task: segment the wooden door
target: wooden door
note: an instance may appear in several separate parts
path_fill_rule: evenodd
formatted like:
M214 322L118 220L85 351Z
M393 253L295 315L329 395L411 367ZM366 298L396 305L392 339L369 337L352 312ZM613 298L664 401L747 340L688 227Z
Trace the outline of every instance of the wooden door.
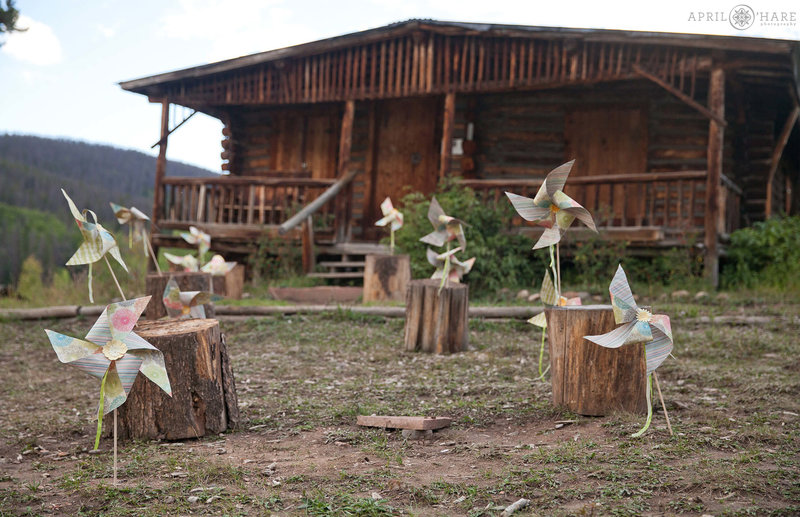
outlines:
M604 175L618 175L644 173L647 169L647 118L644 108L610 107L574 110L567 114L565 128L567 160L576 159L570 178ZM643 185L627 186L620 184L582 187L568 183L565 191L590 211L599 225L611 224L615 226L634 225L644 215L645 201L645 190Z
M441 112L440 99L435 97L424 97L420 98L396 99L382 102L376 106L375 118L375 128L372 135L374 159L370 181L370 194L367 198L364 212L366 216L365 235L376 237L373 224L381 215L379 205L388 195L396 206L402 197L409 192L418 191L428 194L434 191L438 180L438 155L440 143L437 139L437 126L436 121Z

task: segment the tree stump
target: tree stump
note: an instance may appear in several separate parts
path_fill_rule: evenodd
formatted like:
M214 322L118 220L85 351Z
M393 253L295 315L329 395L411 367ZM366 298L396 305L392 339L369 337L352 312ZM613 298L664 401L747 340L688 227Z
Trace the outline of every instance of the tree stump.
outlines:
M409 255L366 255L362 302L385 301L405 301L407 286L411 279L410 259Z
M137 376L126 401L118 410L119 436L123 438L179 440L223 432L230 427L235 427L239 418L238 404L233 375L228 358L225 342L217 321L210 319L140 321L134 331L162 352L173 392L172 398L141 374ZM111 426L112 419L106 419Z
M210 274L201 272L175 272L159 274L157 273L148 274L146 278L146 294L152 296L144 313L145 319L152 320L159 319L167 316L166 309L163 304L163 294L170 277L175 277L177 283L181 291L203 291L210 292L212 285L212 278ZM204 305L205 313L207 318L213 318L215 315L213 302Z
M231 299L242 299L243 288L245 277L245 266L241 264L237 264L233 269L224 275L212 277L213 293Z
M439 291L440 280L426 280L414 280L409 283L406 299L405 345L407 351L421 351L440 354L459 352L466 348L468 341L468 285L450 283Z
M625 345L616 349L605 348L587 340L582 336L603 334L616 328L611 305L588 305L580 306L548 307L546 311L551 367L553 405L566 407L577 414L595 416L603 416L619 410L640 413L647 411L646 394L646 363L643 345Z

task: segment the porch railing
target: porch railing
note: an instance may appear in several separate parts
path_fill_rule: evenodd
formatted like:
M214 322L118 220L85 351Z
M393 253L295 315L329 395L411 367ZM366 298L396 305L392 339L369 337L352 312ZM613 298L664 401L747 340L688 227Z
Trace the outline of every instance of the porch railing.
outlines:
M224 176L217 178L199 178L167 177L162 180L163 206L157 217L157 225L166 228L184 228L190 225L272 226L277 227L333 184L335 180L303 178L280 178ZM314 220L318 231L324 233L333 229L333 203L327 203L317 213Z
M634 174L574 177L570 179L564 191L592 213L598 226L609 229L619 228L658 227L666 234L690 232L702 233L704 229L706 178L706 171L677 171ZM463 184L473 189L484 199L498 203L505 198L504 190L528 197L534 197L542 183L542 179L493 179L489 180L463 180ZM720 230L728 233L738 227L740 190L727 178L723 178L722 189ZM518 216L514 221L514 225L522 225L523 221Z

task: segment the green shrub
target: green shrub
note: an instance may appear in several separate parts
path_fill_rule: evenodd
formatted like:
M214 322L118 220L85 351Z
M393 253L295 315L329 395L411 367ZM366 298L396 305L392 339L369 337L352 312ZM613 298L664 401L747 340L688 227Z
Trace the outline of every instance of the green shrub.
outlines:
M43 272L43 268L39 260L35 256L31 255L25 259L22 265L16 293L23 299L27 301L37 301L43 299L44 287L42 279Z
M752 287L767 287L786 291L800 289L800 215L792 217L775 217L763 222L756 223L751 227L738 230L731 234L731 240L727 250L727 255L722 265L721 277L723 288Z
M496 205L482 201L473 190L461 185L457 179L445 178L440 183L435 194L445 213L463 220L469 225L464 229L467 241L466 250L459 253L458 257L463 260L476 257L475 265L463 281L469 284L471 297L493 297L500 288L538 286L548 261L547 253L535 253L531 250L533 243L530 238L513 233L511 223L514 213L513 206L504 198ZM420 238L433 231L427 216L430 199L417 191L402 197L400 208L404 215L404 227L395 234L397 252L411 255L412 278L429 278L433 272L433 268L426 259L426 244L419 242ZM389 243L387 237L382 241Z

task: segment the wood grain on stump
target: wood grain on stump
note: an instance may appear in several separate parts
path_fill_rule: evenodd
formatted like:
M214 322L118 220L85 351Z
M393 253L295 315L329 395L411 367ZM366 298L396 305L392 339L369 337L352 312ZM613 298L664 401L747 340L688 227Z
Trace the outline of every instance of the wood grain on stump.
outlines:
M146 294L152 296L144 313L145 319L150 320L160 319L167 316L166 309L163 304L163 294L170 277L174 277L181 291L203 291L210 292L212 285L212 277L210 274L201 272L171 272L162 274L154 273L148 274L146 278ZM215 315L213 302L204 305L205 312L207 318L213 318Z
M646 363L643 345L625 345L616 349L605 348L583 338L587 335L596 335L606 333L617 327L610 304L581 306L548 307L546 311L549 341L553 402L557 406L563 406L580 415L602 416L621 410L637 413L646 412Z
M410 259L409 255L366 255L362 302L387 301L405 301L406 291L411 278Z
M422 351L440 354L458 352L466 348L468 341L468 286L463 284L451 284L439 290L440 280L412 280L409 284L406 300L405 349L409 351Z
M242 299L243 287L245 279L245 266L241 264L237 264L233 269L224 275L216 276L212 276L213 293L231 299Z
M217 321L210 319L140 321L134 331L162 352L173 393L171 397L142 375L138 375L124 404L118 409L119 433L122 438L177 440L204 436L222 432L238 423L239 415L233 375L228 359L226 346Z

